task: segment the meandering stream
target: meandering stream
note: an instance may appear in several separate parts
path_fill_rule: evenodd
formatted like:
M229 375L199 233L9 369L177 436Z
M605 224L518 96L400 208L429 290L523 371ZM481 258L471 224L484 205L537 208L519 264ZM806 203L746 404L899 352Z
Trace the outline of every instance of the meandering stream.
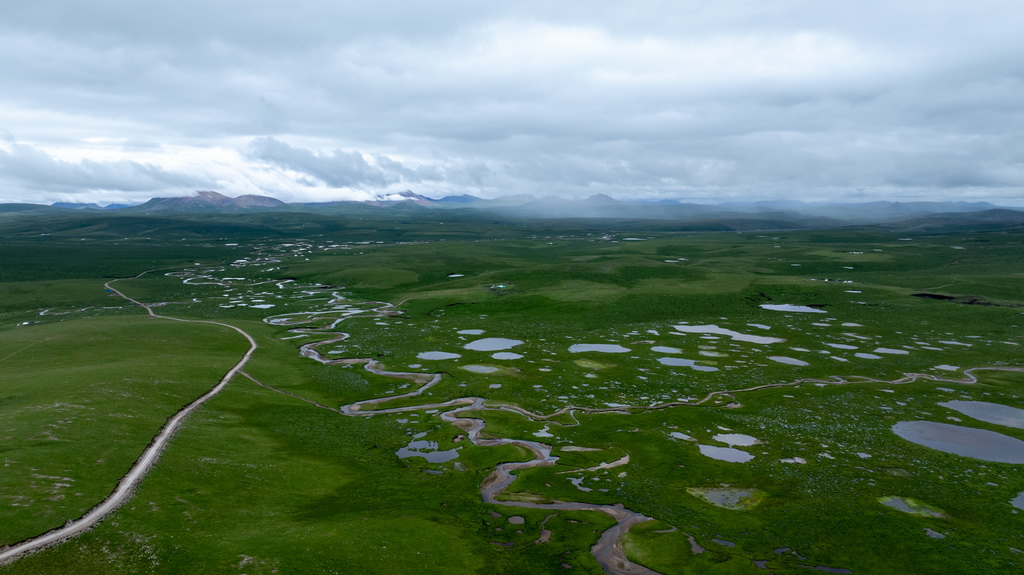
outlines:
M379 404L420 395L443 380L441 373L430 374L389 371L373 358L328 358L317 349L348 339L349 334L335 330L343 320L358 316L353 313L339 319L311 313L303 320L290 313L289 326L331 320L326 326L292 328L292 332L306 334L320 334L328 338L304 344L300 348L300 354L326 365L349 365L362 363L369 372L389 377L408 379L421 384L419 388L405 393L365 399L332 410L350 416L369 416L427 410L447 410L440 413L440 418L463 431L472 443L479 446L516 445L532 453L535 457L528 461L500 463L482 484L481 493L484 501L491 504L523 508L604 512L618 522L603 533L591 550L596 560L607 573L615 575L659 575L654 571L628 560L622 549L622 539L633 525L654 519L620 505L611 505L569 501L554 501L547 503L503 500L498 498L516 479L514 472L536 467L556 465L558 457L552 455L552 446L538 441L509 438L484 439L479 435L485 424L484 420L463 416L465 412L494 410L513 411L535 421L546 420L567 414L575 420L574 413L624 413L665 409L678 406L695 406L704 404L718 397L729 397L740 393L775 387L789 387L807 383L838 385L854 382L871 382L899 384L922 380L964 383L977 383L974 371L983 370L1020 371L1024 369L1011 367L990 367L966 369L962 379L945 378L928 374L908 373L896 380L883 380L859 376L833 376L828 379L804 378L788 382L754 386L742 389L713 391L696 401L677 401L645 406L621 406L606 408L567 406L546 415L534 413L515 405L489 405L481 397L462 397L440 402L392 408L374 408ZM373 302L381 304L369 311L380 314L394 313L392 304ZM279 325L284 323L272 316L264 320Z

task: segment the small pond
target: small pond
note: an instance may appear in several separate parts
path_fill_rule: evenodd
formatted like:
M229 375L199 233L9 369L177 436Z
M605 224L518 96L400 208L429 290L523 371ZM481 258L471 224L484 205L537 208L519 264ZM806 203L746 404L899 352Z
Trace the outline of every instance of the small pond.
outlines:
M569 347L569 352L572 353L590 352L613 353L626 353L631 351L630 349L616 344L575 344Z
M520 340L504 338L484 338L469 343L464 346L465 349L477 351L499 351L506 350L524 343Z
M758 438L749 435L734 433L725 433L721 434L717 434L712 437L713 440L733 446L750 446L762 443Z
M689 359L672 357L664 357L662 358L658 358L658 362L664 365L676 367L689 367L696 371L703 371L705 372L718 371L718 368L710 366L696 365L697 360L693 360Z
M663 346L653 346L651 349L652 352L658 353L677 354L682 353L682 350L678 348Z
M885 506L913 515L925 517L944 518L945 514L942 510L912 498L889 496L879 497L878 501Z
M395 452L397 457L401 459L412 457L422 457L431 463L443 463L455 459L459 456L458 447L450 450L438 450L438 445L436 442L423 440L413 440L407 446L402 448Z
M767 359L780 363L796 366L806 366L810 364L808 362L793 358L785 356L768 356Z
M443 360L460 358L461 354L436 351L429 351L427 352L423 352L417 355L417 359L428 360Z
M734 340L758 344L765 344L780 343L787 340L779 338L746 334L724 328L712 324L710 325L677 325L673 327L678 331L684 333L697 333L723 335L728 336Z
M492 373L499 371L499 368L491 366L477 365L465 365L460 367L463 369L475 373L479 373L483 374Z
M766 496L763 491L753 488L731 488L727 487L717 488L700 488L692 487L687 488L687 492L715 506L732 510L743 510L755 507Z
M905 355L909 354L909 351L900 349L896 349L880 347L873 350L875 354L876 353L888 354L899 355Z
M749 461L755 457L751 454L741 450L729 447L724 447L712 446L701 444L697 444L701 454L714 459L729 462L743 463Z
M761 304L761 308L773 311L793 312L810 313L827 313L826 311L807 306L788 304Z

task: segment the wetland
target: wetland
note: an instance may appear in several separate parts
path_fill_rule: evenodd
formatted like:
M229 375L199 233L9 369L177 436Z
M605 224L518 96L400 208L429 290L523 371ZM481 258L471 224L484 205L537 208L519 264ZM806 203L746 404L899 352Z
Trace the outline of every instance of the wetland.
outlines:
M947 290L1024 303L1015 274L1022 274L1018 235L922 236L898 244L883 231L754 234L654 235L639 242L608 234L521 237L483 242L460 240L359 244L339 238L233 241L229 255L196 246L192 262L168 259L158 266L132 270L116 286L125 298L73 277L74 298L5 306L0 323L0 369L8 402L0 413L0 428L10 440L3 477L4 544L11 546L77 519L106 499L167 418L223 380L221 391L188 415L129 497L86 533L0 566L0 573L62 572L86 563L95 573L227 570L328 572L342 563L353 572L540 573L567 571L590 573L816 573L950 573L1013 572L1020 568L1024 450L1021 310L1010 306L964 306L911 294L954 282ZM105 346L52 361L59 338L104 340ZM154 386L178 349L197 360L188 373ZM230 372L247 345L230 327L245 331L258 345L246 365ZM937 247L968 246L955 265ZM856 260L873 249L885 249L893 260ZM153 359L129 375L127 356Z

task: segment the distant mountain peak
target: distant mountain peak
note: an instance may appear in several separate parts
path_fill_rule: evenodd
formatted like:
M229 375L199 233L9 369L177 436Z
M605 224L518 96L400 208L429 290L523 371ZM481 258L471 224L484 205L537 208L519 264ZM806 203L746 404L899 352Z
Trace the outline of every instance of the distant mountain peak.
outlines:
M423 196L409 190L395 193L377 194L371 202L377 205L389 205L402 202L413 202L420 205L428 205L438 201Z
M104 208L95 203L84 203L62 202L54 202L50 206L70 209L87 210L100 210Z
M233 211L260 208L276 208L286 206L284 202L268 196L255 195L249 194L232 198L215 191L205 190L198 190L191 196L160 198L154 198L132 209L137 211L150 212L166 211L173 212L184 212L197 211L201 212L220 211Z
M287 205L285 203L272 197L252 194L246 194L234 198L233 201L237 206L243 208L266 207L274 207Z
M612 197L602 193L598 193L588 197L583 201L590 203L601 203L605 204L614 203L621 203L620 201Z
M484 201L483 199L476 196L471 195L467 194L461 194L463 195L446 196L436 201L447 203L474 203Z

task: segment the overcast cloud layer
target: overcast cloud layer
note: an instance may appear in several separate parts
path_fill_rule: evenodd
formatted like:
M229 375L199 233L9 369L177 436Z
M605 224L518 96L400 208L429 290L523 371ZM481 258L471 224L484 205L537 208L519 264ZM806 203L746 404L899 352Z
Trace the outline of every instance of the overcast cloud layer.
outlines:
M0 202L138 202L154 196L186 195L197 189L272 195L288 202L357 199L407 189L432 197L467 193L487 197L524 193L583 197L602 192L620 198L866 200L980 200L1024 206L1024 3L1007 0L903 0L554 1L480 2L476 0L403 1L291 0L287 2L194 0L152 3L122 0L55 1L3 3L0 16Z

